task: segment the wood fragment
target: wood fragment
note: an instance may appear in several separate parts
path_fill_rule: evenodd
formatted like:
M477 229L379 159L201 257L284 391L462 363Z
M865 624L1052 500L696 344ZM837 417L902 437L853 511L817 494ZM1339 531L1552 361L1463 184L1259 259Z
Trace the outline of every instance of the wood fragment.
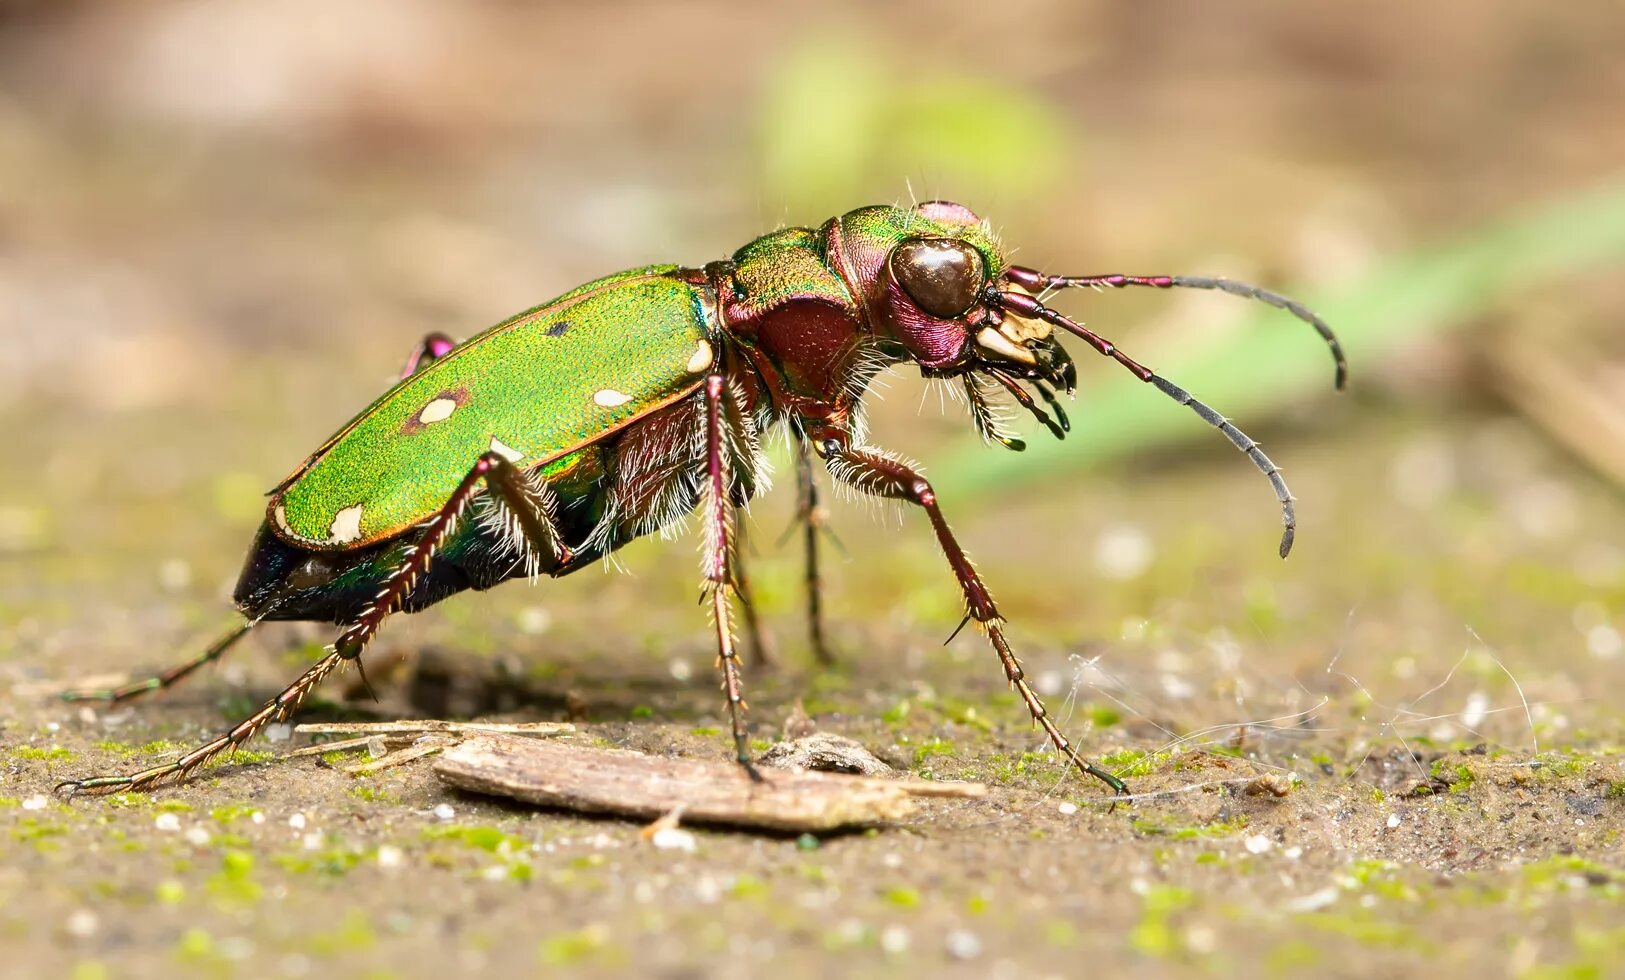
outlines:
M473 734L445 752L433 769L444 781L461 789L581 812L613 814L651 821L681 806L684 822L722 824L787 832L826 831L894 822L911 814L916 796L984 797L986 786L973 783L939 783L909 779L881 779L795 770L767 770L756 783L736 764L652 756L625 750L595 748L495 734Z
M443 736L427 736L417 740L410 746L368 761L334 767L352 776L364 775L401 765L414 760L436 754L456 743L456 739Z
M574 733L577 729L573 724L550 722L507 723L481 722L461 722L432 719L380 722L345 722L300 724L294 730L296 734L385 734L458 733L482 733L491 732L540 736Z

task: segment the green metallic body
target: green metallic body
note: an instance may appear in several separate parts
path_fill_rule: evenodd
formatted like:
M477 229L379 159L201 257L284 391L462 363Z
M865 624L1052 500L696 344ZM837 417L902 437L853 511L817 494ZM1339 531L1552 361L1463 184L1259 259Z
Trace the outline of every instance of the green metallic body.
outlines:
M633 270L599 280L489 329L395 386L324 445L274 492L268 509L272 527L289 543L313 549L357 548L392 537L427 518L445 502L475 460L488 449L506 449L510 460L525 469L551 463L694 391L710 363L719 328L709 289L678 277L674 266ZM347 511L352 516L342 528L334 525Z

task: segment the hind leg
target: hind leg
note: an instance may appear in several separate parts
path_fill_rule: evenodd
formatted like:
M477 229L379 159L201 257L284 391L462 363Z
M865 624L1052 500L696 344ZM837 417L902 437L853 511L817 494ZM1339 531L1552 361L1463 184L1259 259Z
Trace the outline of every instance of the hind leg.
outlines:
M339 636L327 654L280 693L234 727L168 764L125 775L103 776L65 782L57 788L68 793L87 791L98 793L143 790L170 779L184 777L220 753L243 745L268 724L287 719L331 672L350 662L356 663L385 620L402 605L483 486L501 505L505 525L522 537L525 547L563 562L571 555L558 541L547 493L498 453L483 454L444 505L424 525L417 543L385 580L374 602Z

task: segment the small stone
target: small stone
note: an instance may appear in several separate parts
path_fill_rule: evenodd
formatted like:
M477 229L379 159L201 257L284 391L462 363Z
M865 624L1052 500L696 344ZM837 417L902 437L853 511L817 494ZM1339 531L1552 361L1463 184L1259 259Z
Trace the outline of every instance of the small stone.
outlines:
M404 853L400 848L393 845L381 845L377 852L376 859L379 866L385 868L395 868L401 866L404 862Z
M294 813L287 821L289 828L296 830L302 830L306 827L307 821L304 813Z
M449 821L455 818L456 813L454 807L446 803L440 803L435 806L430 813L437 819L443 821Z
M697 849L697 839L693 833L680 827L663 827L650 836L650 843L658 849L667 850L677 850L687 853L694 853Z
M263 732L263 736L269 743L276 744L287 742L293 734L293 725L286 723L274 723L266 726Z
M1386 828L1390 830L1394 829L1400 826L1402 819L1398 813L1391 813L1386 821Z
M1096 571L1104 577L1121 581L1137 578L1149 568L1155 556L1154 548L1148 535L1138 526L1127 524L1119 524L1107 528L1097 538L1094 557Z
M211 836L208 830L201 826L195 825L187 829L185 836L186 841L196 847L205 847L211 842Z
M948 955L952 958L958 960L970 960L979 956L982 951L982 942L975 933L965 930L953 930L946 935L945 946Z
M37 811L45 809L48 804L48 800L46 796L42 794L36 794L23 800L21 805L24 810L29 811Z
M64 926L70 935L78 939L87 939L94 935L99 927L99 920L95 913L87 909L78 909L69 915Z
M1273 848L1274 844L1268 837L1262 834L1257 834L1246 837L1243 844L1248 852L1254 854L1264 854Z
M325 837L321 832L312 831L303 835L302 840L302 845L305 850L310 851L320 850L324 843Z
M1286 902L1284 907L1289 911L1298 912L1307 912L1319 910L1335 903L1339 897L1340 891L1334 886L1328 886L1317 891Z
M387 754L389 750L385 741L381 735L374 735L367 740L366 747L368 757L375 760L381 758Z
M251 822L257 825L264 825L266 818L263 811L255 810L250 817Z
M908 950L911 938L908 929L900 925L890 925L882 930L879 939L880 948L886 953L893 955L900 955Z
M155 819L154 824L157 830L165 832L174 832L180 830L180 818L174 813L166 812L158 815Z
M532 605L521 609L516 617L516 625L520 632L526 635L539 635L545 633L550 627L552 623L551 615L545 607Z
M1078 806L1070 801L1061 801L1058 805L1057 809L1060 814L1067 816L1075 815L1078 811Z
M673 659L668 666L668 670L671 677L678 682L686 682L692 675L692 668L688 661L679 659Z
M163 562L158 568L158 580L161 587L166 591L174 593L183 591L190 585L192 577L190 566L186 561L179 559L171 559Z

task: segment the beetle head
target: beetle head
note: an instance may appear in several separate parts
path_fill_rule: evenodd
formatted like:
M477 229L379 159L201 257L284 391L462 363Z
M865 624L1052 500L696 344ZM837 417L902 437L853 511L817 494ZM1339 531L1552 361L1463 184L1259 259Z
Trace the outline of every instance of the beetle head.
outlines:
M995 369L1018 378L1041 380L1069 391L1076 379L1071 360L1055 339L1050 323L1013 314L1001 305L1000 292L1022 288L1006 279L1007 262L1003 250L982 219L962 205L935 200L907 208L866 208L839 218L838 235L850 278L865 292L862 298L875 337L934 377Z

